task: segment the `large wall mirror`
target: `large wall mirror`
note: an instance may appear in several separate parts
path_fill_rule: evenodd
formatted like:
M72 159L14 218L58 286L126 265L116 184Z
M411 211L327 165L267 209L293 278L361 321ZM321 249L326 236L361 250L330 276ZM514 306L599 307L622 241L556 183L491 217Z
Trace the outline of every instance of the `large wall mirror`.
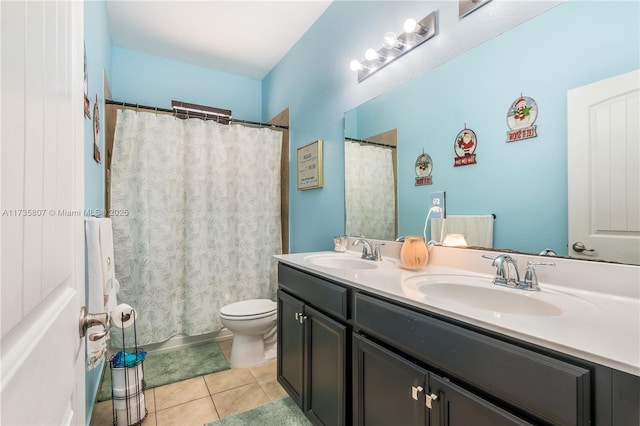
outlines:
M608 258L587 252L577 252L571 247L568 235L570 203L568 165L574 158L567 141L572 111L568 111L568 92L575 88L623 74L638 68L638 53L623 47L629 31L612 22L610 31L591 34L582 30L602 21L600 13L614 13L613 22L627 13L622 6L604 10L600 5L581 2L570 6L574 12L571 21L562 26L550 26L544 16L526 23L428 72L345 113L345 175L362 165L357 162L362 155L353 155L349 140L365 140L393 129L396 133L396 191L387 204L397 205L397 232L380 234L351 227L359 218L350 219L346 234L391 240L403 235L421 235L429 204L429 193L446 190L447 215L495 215L493 230L493 248L536 254L550 248L559 255L640 264L638 257ZM535 123L538 136L507 143L508 116L512 106L522 95L535 100L538 109ZM638 164L628 160L624 165L626 172L626 229L622 233L637 245L640 227L637 192ZM476 164L454 167L456 136L465 128L472 129L477 136ZM637 154L639 136L637 93L627 103L627 149ZM364 204L353 196L359 192L352 187L345 195L346 217L356 214L348 206L359 205L371 218L383 213L384 199ZM432 184L416 186L415 160L425 151L433 160ZM577 172L586 182L591 178L591 163L587 162ZM526 38L526 62L521 56ZM611 131L615 133L616 121L609 123ZM533 34L545 34L539 37L529 37Z
M345 234L352 236L370 236L377 239L388 240L396 239L398 226L397 203L397 135L396 128L382 133L361 138L354 132L352 137L346 136L344 149L345 163L349 165L345 170Z

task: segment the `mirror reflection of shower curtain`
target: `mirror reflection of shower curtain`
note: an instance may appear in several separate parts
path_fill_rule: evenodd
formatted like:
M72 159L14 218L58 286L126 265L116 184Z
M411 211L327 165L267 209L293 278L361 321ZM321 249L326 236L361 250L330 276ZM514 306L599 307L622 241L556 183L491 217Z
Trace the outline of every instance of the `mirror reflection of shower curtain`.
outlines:
M345 231L347 235L389 240L395 240L395 203L396 192L393 165L392 149L374 145L367 145L346 141L345 146L345 208L346 212L345 225Z
M179 334L199 335L220 330L219 309L228 303L249 298L273 298L277 284L277 264L271 256L281 253L280 192L281 133L267 128L253 128L237 125L225 125L199 119L181 120L169 115L124 110L118 112L113 151L111 197L116 273L121 285L118 299L135 307L138 313L137 328L138 344L159 343ZM118 333L114 333L112 343L118 347Z

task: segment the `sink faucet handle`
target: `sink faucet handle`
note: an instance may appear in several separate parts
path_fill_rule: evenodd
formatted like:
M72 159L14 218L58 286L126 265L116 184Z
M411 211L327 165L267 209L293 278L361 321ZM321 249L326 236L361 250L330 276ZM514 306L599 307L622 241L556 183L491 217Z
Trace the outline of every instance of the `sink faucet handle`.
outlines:
M381 261L382 259L381 253L380 250L380 246L384 246L386 244L384 243L377 243L374 245L373 254L373 258L376 260Z
M555 263L551 262L534 262L528 261L523 284L522 287L523 289L531 291L539 291L537 276L535 270L535 266L555 266Z

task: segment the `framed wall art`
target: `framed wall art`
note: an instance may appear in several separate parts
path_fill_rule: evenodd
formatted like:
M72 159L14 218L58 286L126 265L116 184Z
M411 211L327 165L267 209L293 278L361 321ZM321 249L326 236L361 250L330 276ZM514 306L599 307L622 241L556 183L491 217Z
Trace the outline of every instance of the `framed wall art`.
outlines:
M323 163L322 140L317 140L297 149L297 186L298 190L304 190L320 188L323 186Z

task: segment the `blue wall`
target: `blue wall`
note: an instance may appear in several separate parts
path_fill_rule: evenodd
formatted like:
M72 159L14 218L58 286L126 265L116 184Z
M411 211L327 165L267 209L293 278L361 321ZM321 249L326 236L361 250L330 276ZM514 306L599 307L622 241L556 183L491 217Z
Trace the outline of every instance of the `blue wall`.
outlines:
M102 157L104 159L104 85L103 76L105 71L109 75L111 71L111 36L109 30L105 1L86 1L84 5L84 34L88 76L88 93L91 104L91 119L85 118L85 209L104 209L104 165L94 161L93 137L93 110L97 94L100 114L100 145Z
M344 231L343 145L343 114L368 97L378 96L394 105L383 112L375 111L374 131L360 133L371 135L398 126L399 148L399 172L400 234L421 234L426 211L428 192L446 189L449 214L480 214L493 213L497 214L495 246L513 246L516 239L526 242L519 249L530 251L551 247L564 254L567 249L567 198L566 93L568 89L635 69L640 66L637 30L639 23L639 2L587 2L569 1L403 84L410 71L403 69L403 61L425 54L421 47L358 85L347 65L363 32L385 13L401 22L396 16L423 16L397 12L406 6L404 2L335 2L263 82L264 117L272 116L287 105L291 105L291 150L293 159L297 147L319 138L325 140L325 184L323 190L295 191L295 161L291 168L291 252L331 249L331 237ZM509 144L505 143L507 110L520 93L533 98L539 106L538 137ZM454 168L453 140L465 123L478 134L478 165ZM434 159L434 185L414 187L414 164L423 147ZM380 95L376 79L398 79L399 85L391 91ZM436 38L427 43L430 49L439 49ZM481 9L465 19L480 17Z
M164 108L171 108L171 101L175 100L217 107L231 110L234 117L245 120L254 121L261 121L261 82L256 80L206 68L137 51L113 47L112 52L113 71L111 75L111 87L114 100Z
M85 118L84 134L85 148L85 159L84 163L85 171L85 209L104 209L104 162L100 164L94 161L93 110L97 94L100 116L100 146L103 162L105 157L104 146L104 98L104 73L111 74L111 36L109 30L105 1L85 1L84 6L84 36L87 62L88 84L88 92L91 103L91 119ZM86 424L89 424L94 405L95 398L104 366L104 361L101 365L87 372L85 377L86 407Z

